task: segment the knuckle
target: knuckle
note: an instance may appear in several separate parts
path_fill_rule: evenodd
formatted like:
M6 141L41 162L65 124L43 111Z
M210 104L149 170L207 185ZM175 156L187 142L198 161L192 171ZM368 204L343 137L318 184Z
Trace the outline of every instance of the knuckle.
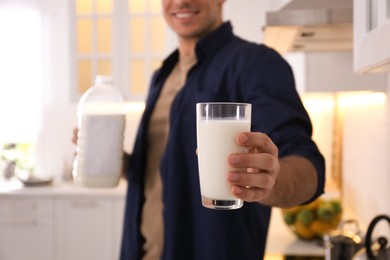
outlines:
M265 188L266 187L272 187L274 182L272 177L268 174L267 175L264 179Z

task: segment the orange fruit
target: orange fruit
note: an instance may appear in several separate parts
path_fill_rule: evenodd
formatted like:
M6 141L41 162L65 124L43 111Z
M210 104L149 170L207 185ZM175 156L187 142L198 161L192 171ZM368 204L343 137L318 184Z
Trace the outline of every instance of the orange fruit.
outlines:
M321 235L320 236L328 232L333 229L334 229L332 222L325 221L321 221L317 219L318 220L315 220L311 223L309 228L310 228L312 232L313 232L317 235Z
M315 233L307 226L306 226L299 222L296 222L294 227L296 228L294 230L297 235L301 238L309 240L314 238L315 237Z
M297 205L296 207L286 208L282 208L282 213L289 213L296 214L298 212L299 208Z
M318 208L321 203L323 203L323 199L321 198L319 198L315 200L306 205L303 206L303 207L311 210L314 209Z

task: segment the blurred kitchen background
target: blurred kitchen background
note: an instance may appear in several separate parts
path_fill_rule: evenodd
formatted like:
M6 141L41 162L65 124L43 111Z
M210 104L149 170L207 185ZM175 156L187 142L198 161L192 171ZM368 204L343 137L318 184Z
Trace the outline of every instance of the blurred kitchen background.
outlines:
M78 99L92 84L96 74L112 75L115 83L127 100L128 110L126 127L125 150L131 152L138 123L143 110L150 76L163 58L176 47L176 37L165 24L161 12L161 0L0 0L0 123L0 142L3 162L0 174L0 203L9 207L14 199L24 203L22 186L9 186L5 170L7 144L33 144L32 152L33 162L26 162L24 167L31 167L35 176L51 179L56 183L70 181L75 147L71 142L72 130L77 125L76 110ZM357 219L363 231L377 214L390 214L390 124L388 95L390 91L390 0L351 1L309 0L304 1L272 0L227 0L225 4L225 20L231 20L236 35L254 42L264 42L284 55L293 68L298 90L313 121L315 140L326 157L327 179L326 191L341 198L344 219ZM271 226L268 253L277 255L290 253L322 255L322 248L306 247L285 227L280 213L276 210ZM13 229L4 224L10 213L0 206L0 259L7 259L6 245L12 245L12 236L5 232ZM57 241L48 255L60 259L78 259L62 249ZM116 207L122 207L125 186L113 193ZM51 218L63 209L56 204L44 218ZM53 195L45 189L37 198L44 201ZM52 238L57 220L50 220L48 232ZM116 246L110 255L114 260L118 250ZM104 198L105 193L97 192L97 198ZM65 194L71 196L72 188L67 188ZM77 223L79 215L71 215ZM85 193L75 188L75 194ZM120 231L120 220L116 225Z

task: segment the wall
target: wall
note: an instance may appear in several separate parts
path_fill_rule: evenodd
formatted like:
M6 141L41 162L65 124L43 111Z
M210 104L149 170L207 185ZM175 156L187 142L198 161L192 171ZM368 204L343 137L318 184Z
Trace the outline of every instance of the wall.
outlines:
M293 52L284 54L285 59L289 62L293 69L297 88L299 93L312 92L336 92L341 90L346 91L356 91L369 89L373 91L386 91L386 75L377 73L363 74L358 74L353 71L353 52L352 51L343 51L311 52Z
M363 229L367 228L370 221L378 214L386 214L390 215L390 162L389 158L390 146L390 120L389 116L390 110L390 101L388 97L386 103L367 106L351 107L345 111L343 150L343 180L344 204L349 208L346 217L357 218L362 225ZM390 74L388 74L387 87L387 97L390 93Z
M241 1L235 0L226 0L224 8L224 19L232 22L234 32L241 37L250 41L257 42L257 43L261 42L263 33L262 27L265 23L265 12L268 10L272 10L277 7L275 6L278 1L246 0L244 5Z
M50 175L56 177L61 177L64 172L69 173L74 152L74 147L71 142L72 132L73 127L76 126L76 119L75 115L76 108L75 104L70 101L71 97L70 89L71 83L70 76L70 47L69 28L70 24L69 17L69 13L67 1L59 1L43 0L42 8L45 14L44 26L45 42L44 47L45 51L44 64L45 69L44 73L45 77L44 87L45 87L43 118L43 127L38 140L38 150L40 160L38 163L37 175Z

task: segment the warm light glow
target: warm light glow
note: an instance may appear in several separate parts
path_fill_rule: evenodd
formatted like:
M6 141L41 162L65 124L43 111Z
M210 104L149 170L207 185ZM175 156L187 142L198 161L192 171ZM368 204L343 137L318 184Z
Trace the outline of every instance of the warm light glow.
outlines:
M160 17L155 17L151 18L150 22L151 26L151 48L153 53L158 54L164 52L166 33L166 25L163 18L159 16Z
M130 74L132 77L130 81L130 90L131 94L138 95L145 93L145 92L147 88L146 65L145 61L141 59L135 59L131 61Z
M91 0L76 0L76 13L80 15L91 14L93 10L93 1Z
M162 62L161 59L156 59L152 60L152 70L154 71L161 67L162 66Z
M96 3L96 12L102 14L112 13L113 9L113 1L111 0L96 0L95 5Z
M130 31L130 52L133 53L145 53L146 49L146 30L147 22L146 18L142 17L135 17L137 18L132 18L129 23Z
M92 72L92 65L91 61L87 60L79 60L77 65L78 77L78 93L82 94L89 89L92 85L93 84L91 76Z
M102 59L97 62L97 67L98 75L112 75L112 70L111 61L107 59Z
M102 19L97 19L96 26L97 32L96 30L97 36L97 50L99 54L106 54L111 52L112 50L112 42L111 44L112 38L112 28L113 30L112 20L107 18L100 18Z
M327 190L331 179L330 176L332 175L333 149L334 139L333 141L335 111L336 97L335 93L307 93L302 96L302 100L309 115L312 123L313 129L312 137L320 149L322 153L325 158L326 168L325 166L327 179L326 188Z
M334 109L335 105L335 98L333 94L306 94L302 96L302 100L304 105L307 110L314 114L317 113L321 113L325 111L329 111Z
M267 254L264 256L264 260L282 260L285 258L281 255Z
M381 105L385 103L386 101L386 94L381 92L355 92L357 93L349 94L340 94L338 97L338 107L343 108L360 106L375 105Z
M161 8L162 10L161 6L162 8L161 1L159 0L150 0L149 5L150 12L157 13L161 13Z
M93 24L91 19L85 18L81 18L83 19L78 19L76 23L77 35L77 49L78 53L83 53L83 54L87 53L91 53L92 51L93 41L92 43L93 37Z
M127 102L125 106L126 106L125 111L128 112L140 112L144 111L145 107L145 103L143 102Z
M146 4L147 2L143 0L129 0L128 4L129 6L129 13L142 13L146 12Z
M342 92L335 94L324 94L326 93L313 94L311 93L302 95L302 101L306 109L312 113L321 113L321 112L334 109L337 101L337 108L344 108L357 106L378 105L386 103L386 94L382 92L355 91L357 92Z

